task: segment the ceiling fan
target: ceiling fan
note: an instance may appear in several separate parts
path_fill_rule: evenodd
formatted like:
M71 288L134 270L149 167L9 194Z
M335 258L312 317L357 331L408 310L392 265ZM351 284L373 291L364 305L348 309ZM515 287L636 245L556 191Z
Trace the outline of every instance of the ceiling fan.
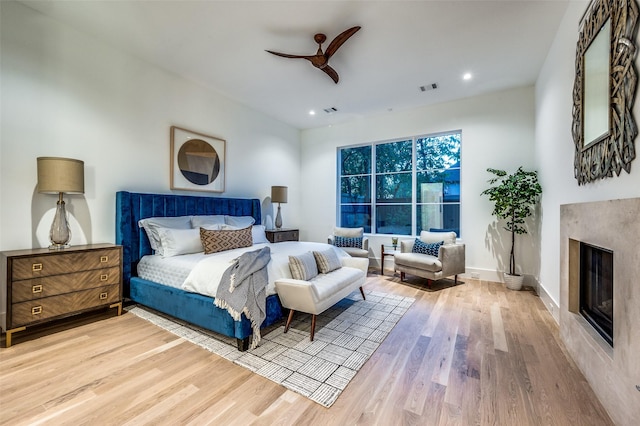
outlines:
M274 55L287 58L304 59L310 61L313 66L321 70L331 77L336 84L339 82L339 77L336 71L331 66L327 65L330 58L338 49L346 41L362 27L356 26L346 30L333 39L324 53L322 50L322 45L326 40L327 38L325 34L319 33L314 35L315 42L318 43L318 49L315 55L293 55L267 50L266 51Z

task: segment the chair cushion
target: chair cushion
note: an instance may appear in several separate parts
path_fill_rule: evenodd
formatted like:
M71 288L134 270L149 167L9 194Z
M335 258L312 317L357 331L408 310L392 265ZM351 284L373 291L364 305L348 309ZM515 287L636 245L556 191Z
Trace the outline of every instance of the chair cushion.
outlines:
M343 250L351 256L353 257L357 257L368 258L369 254L368 250L362 249L363 248L349 247L341 247L342 249Z
M326 299L330 299L334 294L347 287L351 286L353 282L361 278L364 273L359 269L348 267L343 267L328 274L322 274L318 275L309 281L313 284L312 288L319 301Z
M444 241L444 244L454 244L456 241L456 232L435 232L421 231L420 236L420 240L425 243L434 243Z
M412 249L412 253L418 253L425 254L438 257L440 246L445 243L442 241L434 243L426 243L422 242L419 238L416 238Z
M419 253L398 253L394 255L395 263L397 265L405 266L413 268L434 272L442 271L442 262L436 257Z

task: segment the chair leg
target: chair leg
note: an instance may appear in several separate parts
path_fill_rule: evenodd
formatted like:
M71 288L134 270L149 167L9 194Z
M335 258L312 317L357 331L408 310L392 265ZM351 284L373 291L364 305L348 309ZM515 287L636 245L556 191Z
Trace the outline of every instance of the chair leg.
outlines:
M366 300L365 294L362 287L359 287L361 293L364 300Z
M401 282L402 281L406 280L405 279L405 272L401 272L400 275Z
M288 318L285 325L284 333L288 333L287 332L290 326L291 320L292 322L293 315L295 311L292 309L290 309L290 314L289 312Z
M315 328L316 322L316 316L314 313L312 316L312 321L310 335L310 341L313 341L314 339Z
M456 274L454 278L454 284L457 285L458 281L458 275Z

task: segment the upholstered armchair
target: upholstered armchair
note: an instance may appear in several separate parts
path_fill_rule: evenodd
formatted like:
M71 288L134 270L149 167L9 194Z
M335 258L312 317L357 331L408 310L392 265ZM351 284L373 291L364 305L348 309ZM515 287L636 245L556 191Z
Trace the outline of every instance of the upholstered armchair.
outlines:
M328 243L341 248L351 256L356 257L369 258L368 243L368 238L364 237L364 228L353 228L335 227L333 234L328 237Z
M405 240L400 242L400 253L395 254L395 269L400 272L401 281L404 281L406 273L427 278L429 288L432 280L437 280L454 275L457 285L457 275L465 272L465 245L456 243L456 232L432 232L422 231L419 238L412 240Z

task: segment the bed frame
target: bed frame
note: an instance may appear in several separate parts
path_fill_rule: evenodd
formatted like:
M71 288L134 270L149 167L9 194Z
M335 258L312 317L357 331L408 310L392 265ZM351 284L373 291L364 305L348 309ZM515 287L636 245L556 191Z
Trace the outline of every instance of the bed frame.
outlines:
M137 265L142 256L153 253L147 236L144 230L138 226L138 220L150 217L167 217L189 215L218 215L253 216L258 224L261 223L260 199L225 198L166 194L149 194L121 191L116 193L116 244L123 246L123 282L124 296L135 302L212 331L228 336L236 338L239 351L248 350L252 330L250 322L243 313L241 321L237 322L226 311L215 306L213 302L214 298L169 287L137 277ZM270 295L266 301L266 318L261 327L268 326L282 319L282 307L277 295Z

